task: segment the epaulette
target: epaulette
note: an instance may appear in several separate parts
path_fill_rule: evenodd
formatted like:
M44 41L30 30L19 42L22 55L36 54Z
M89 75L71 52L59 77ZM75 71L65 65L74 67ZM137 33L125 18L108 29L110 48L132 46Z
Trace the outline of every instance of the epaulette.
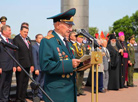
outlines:
M130 46L130 44L127 44L127 46Z
M54 37L54 36L55 35L52 34L48 35L44 38L49 39L50 39Z
M77 43L76 42L72 45L77 46Z

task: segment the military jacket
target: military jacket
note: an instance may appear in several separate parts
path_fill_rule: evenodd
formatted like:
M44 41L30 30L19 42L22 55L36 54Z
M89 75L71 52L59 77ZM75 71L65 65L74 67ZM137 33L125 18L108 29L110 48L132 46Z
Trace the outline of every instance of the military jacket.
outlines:
M129 58L132 64L136 63L135 62L135 50L133 46L129 43L127 46L128 54L129 54Z
M40 44L39 52L39 56L40 66L41 70L45 72L45 78L44 89L47 94L52 98L54 102L76 102L76 89L75 82L76 84L75 76L75 72L73 72L72 59L74 58L73 53L71 54L69 54L69 52L63 42L56 33L54 30L51 35L50 35L45 38L43 38ZM44 101L46 102L50 102L46 96L44 96ZM71 49L72 45L68 42L71 52L72 51Z

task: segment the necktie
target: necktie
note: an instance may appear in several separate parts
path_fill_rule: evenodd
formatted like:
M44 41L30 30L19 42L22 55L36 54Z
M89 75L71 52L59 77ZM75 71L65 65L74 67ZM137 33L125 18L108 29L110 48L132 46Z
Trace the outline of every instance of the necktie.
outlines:
M70 55L72 56L68 43L67 39L66 38L62 39L64 40L66 47Z
M24 39L24 41L28 49L29 49L29 44L28 44L26 39Z
M9 43L8 37L7 39L6 37L6 41Z

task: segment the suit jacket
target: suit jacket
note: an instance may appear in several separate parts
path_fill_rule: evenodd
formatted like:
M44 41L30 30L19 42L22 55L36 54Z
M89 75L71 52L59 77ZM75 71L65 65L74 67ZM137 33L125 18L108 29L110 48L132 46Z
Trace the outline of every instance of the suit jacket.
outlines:
M13 69L14 66L15 68L15 63L9 55L5 52L2 44L0 44L0 68L2 68L2 71L9 71ZM7 47L5 47L12 56L14 57L14 51L11 49ZM10 39L8 39L11 44L12 42L12 40ZM3 40L4 40L1 36L0 34L0 38Z
M32 50L31 41L29 37L28 38L29 50L28 48L23 40L20 35L19 33L16 37L15 35L15 39L14 37L13 42L17 47L18 45L19 50L15 51L15 57L18 62L25 68L27 68L33 65L33 61Z
M34 69L37 70L41 71L39 61L39 46L36 42L32 47L32 51L34 64Z
M41 40L39 51L39 56L40 66L41 70L45 72L45 78L44 89L47 93L53 100L55 102L76 102L76 97L75 76L75 72L73 72L72 59L73 58L74 58L73 54L71 55L70 56L69 52L66 47L63 43L63 42L56 33L57 32L53 31L52 34ZM48 97L44 96L44 101L47 102L51 102L46 98ZM70 47L71 47L71 43L68 42L69 46Z
M105 54L105 56L103 56L103 60L104 70L107 71L109 67L110 56L109 52L107 48L103 47L103 51Z

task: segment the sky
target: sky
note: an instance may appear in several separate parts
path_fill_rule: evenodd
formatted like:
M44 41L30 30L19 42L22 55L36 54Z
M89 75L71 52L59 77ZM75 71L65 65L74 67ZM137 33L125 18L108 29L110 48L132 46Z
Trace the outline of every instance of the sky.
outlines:
M61 0L1 0L0 11L0 18L1 16L5 16L8 18L7 23L7 24L11 26L12 34L19 34L20 30L21 23L24 22L28 22L29 24L29 35L28 35L32 40L35 39L35 35L39 33L44 34L42 35L46 36L48 31L52 29L54 29L53 26L53 21L51 20L47 20L46 18L54 15L60 13L61 7ZM137 7L138 1L138 0L89 0L89 27L96 27L99 29L99 33L102 31L108 31L109 26L112 26L113 22L127 15L131 16L134 13L138 10L138 5Z

